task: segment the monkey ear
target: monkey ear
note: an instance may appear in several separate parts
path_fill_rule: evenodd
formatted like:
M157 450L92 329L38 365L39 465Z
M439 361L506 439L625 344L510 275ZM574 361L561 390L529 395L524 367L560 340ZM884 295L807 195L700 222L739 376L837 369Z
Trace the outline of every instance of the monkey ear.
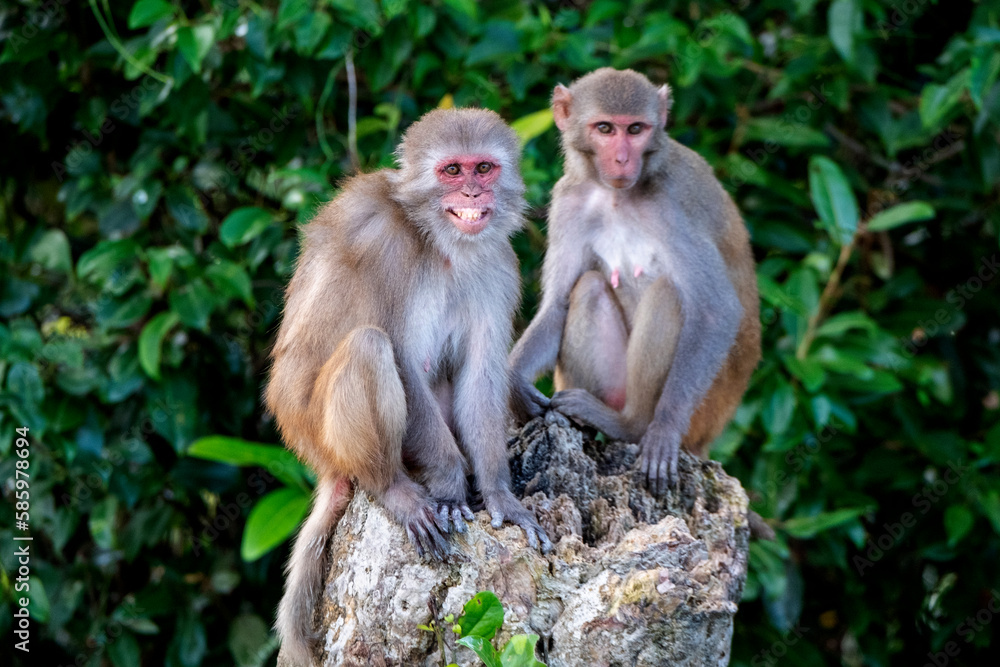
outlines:
M665 127L669 111L673 103L670 86L665 84L658 89L659 117L661 127Z
M554 121L560 131L564 131L567 129L570 116L570 108L572 100L572 95L568 89L561 84L557 84L553 91L552 100L552 108Z

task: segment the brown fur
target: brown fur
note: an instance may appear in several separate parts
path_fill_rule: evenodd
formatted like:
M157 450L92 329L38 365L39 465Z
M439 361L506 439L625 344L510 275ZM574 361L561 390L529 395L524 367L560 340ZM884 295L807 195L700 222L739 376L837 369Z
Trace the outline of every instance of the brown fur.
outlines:
M565 174L554 189L549 219L549 246L543 266L543 295L540 310L511 354L513 408L522 419L541 413L549 405L616 438L643 444L643 467L652 488L661 493L666 481L674 479L678 445L702 457L736 411L760 356L760 330L757 285L748 232L734 203L701 157L670 138L663 130L670 104L668 87L658 88L637 72L602 69L583 77L568 88L558 86L553 95L553 111L561 131L565 156ZM617 114L639 118L654 129L641 153L641 170L633 185L608 182L601 170L615 162L599 159L602 145L594 142L594 123L607 123ZM529 383L555 362L556 393L549 404Z
M431 112L408 130L398 153L401 168L352 177L303 230L301 255L287 292L283 321L272 353L273 367L264 398L288 447L315 469L319 478L312 511L296 539L276 624L286 657L295 665L312 665L315 646L313 611L326 569L326 543L354 486L373 495L404 527L418 552L445 557L449 531L462 532L473 516L468 505L467 474L471 472L496 527L506 518L525 528L531 544L551 545L535 519L510 493L505 434L508 388L505 358L519 288L517 262L508 238L521 225L524 187L518 171L519 146L515 134L491 111L467 109ZM496 203L485 228L474 235L460 231L443 205L445 195L462 197L438 175L439 161L467 155L488 156L500 170L489 190Z

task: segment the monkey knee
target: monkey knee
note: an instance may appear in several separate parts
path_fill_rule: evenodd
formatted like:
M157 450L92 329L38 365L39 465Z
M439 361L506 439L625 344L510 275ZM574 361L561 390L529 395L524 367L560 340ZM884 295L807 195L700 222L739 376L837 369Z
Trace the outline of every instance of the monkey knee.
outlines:
M593 304L609 296L609 286L603 275L600 272L591 270L583 273L577 281L571 293L571 302Z
M391 362L394 358L391 339L385 331L377 327L365 326L352 330L345 338L342 344L342 348L347 354L349 358L383 362L388 358Z

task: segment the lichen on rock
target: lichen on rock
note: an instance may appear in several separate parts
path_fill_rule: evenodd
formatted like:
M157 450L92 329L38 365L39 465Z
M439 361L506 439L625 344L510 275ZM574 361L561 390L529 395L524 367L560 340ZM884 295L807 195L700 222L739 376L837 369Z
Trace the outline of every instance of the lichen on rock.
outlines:
M645 491L636 472L638 445L596 442L577 429L553 420L535 419L510 440L511 488L536 514L556 546L547 557L529 548L521 530L510 525L494 530L485 511L478 513L467 534L454 537L452 552L445 562L422 561L389 515L365 494L357 494L339 525L330 547L332 567L326 581L318 617L323 644L320 664L329 667L344 665L443 665L438 637L417 627L452 614L459 615L465 602L481 589L495 592L507 612L496 642L499 647L513 634L539 634L538 658L552 667L594 666L728 665L734 617L746 577L749 532L746 496L738 481L726 475L719 464L681 453L679 486L658 500ZM441 631L447 659L465 667L480 664L471 650L456 646L451 631Z

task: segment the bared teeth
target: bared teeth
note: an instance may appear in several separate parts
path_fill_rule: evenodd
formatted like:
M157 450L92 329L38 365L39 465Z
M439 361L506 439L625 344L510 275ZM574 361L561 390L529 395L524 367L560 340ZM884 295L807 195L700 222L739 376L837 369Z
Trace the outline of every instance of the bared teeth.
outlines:
M479 220L486 212L484 209L463 208L450 209L453 214L467 222L474 222Z

